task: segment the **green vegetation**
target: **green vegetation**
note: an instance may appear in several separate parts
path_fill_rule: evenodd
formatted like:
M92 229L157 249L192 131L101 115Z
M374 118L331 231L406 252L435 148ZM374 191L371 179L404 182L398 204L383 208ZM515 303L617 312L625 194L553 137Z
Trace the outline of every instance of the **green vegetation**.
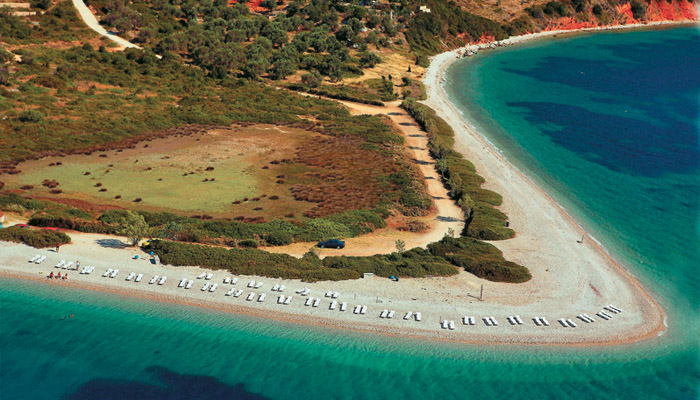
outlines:
M382 97L375 92L361 89L355 86L345 85L321 85L314 87L306 85L303 83L291 83L284 86L291 90L308 93L344 101L351 101L366 104L381 106L383 106Z
M450 189L450 194L465 211L466 221L464 235L485 240L501 240L513 237L514 231L506 227L507 216L494 207L502 204L502 198L499 194L481 187L484 182L483 178L477 174L474 165L453 149L454 143L454 133L452 129L445 121L438 117L432 109L416 102L410 98L402 103L402 106L428 134L430 152L436 160L436 166L444 181Z
M71 242L70 237L64 233L45 230L37 230L21 227L14 226L6 228L0 229L0 241L5 241L21 243L37 248L55 247L57 243L60 244L66 244Z
M126 211L120 221L116 232L120 235L126 236L130 243L136 247L142 238L148 234L149 228L148 224L145 221L143 216L131 211Z
M148 251L154 251L163 263L179 266L197 265L213 269L225 269L236 274L260 275L277 278L296 279L307 281L357 279L365 272L372 272L379 276L388 277L392 275L413 277L440 276L457 274L457 269L441 258L432 256L427 250L416 249L400 254L380 255L369 257L328 257L321 261L312 251L300 259L288 255L270 253L254 249L227 249L165 241L155 240L144 248Z

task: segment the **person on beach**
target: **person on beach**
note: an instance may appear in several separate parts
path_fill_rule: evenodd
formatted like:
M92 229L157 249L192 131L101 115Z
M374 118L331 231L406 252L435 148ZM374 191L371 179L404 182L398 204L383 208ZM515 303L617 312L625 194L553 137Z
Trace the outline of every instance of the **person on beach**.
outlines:
M59 251L60 244L58 243L56 243L56 252L60 252Z
M54 278L54 274L52 271L49 276L49 279L53 279Z
M57 276L57 279L61 279L61 273L59 272Z
M76 270L79 270L80 268L80 261L78 261L80 260L76 261Z
M68 274L67 273L63 276L63 280L67 280L68 278Z

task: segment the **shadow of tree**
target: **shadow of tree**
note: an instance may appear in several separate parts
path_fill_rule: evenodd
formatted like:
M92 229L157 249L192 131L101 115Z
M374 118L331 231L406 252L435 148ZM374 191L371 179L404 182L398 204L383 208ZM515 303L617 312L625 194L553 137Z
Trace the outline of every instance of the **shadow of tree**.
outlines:
M129 247L130 246L126 243L120 240L116 239L98 239L95 243L103 247L110 248L121 249Z
M438 216L437 219L438 221L447 222L458 222L462 220L454 217Z

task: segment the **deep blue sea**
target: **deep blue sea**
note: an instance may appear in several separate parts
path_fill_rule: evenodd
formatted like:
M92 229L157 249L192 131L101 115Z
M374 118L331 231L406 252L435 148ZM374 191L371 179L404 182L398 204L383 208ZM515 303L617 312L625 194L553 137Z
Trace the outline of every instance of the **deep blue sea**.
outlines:
M450 71L449 94L481 132L517 166L543 186L649 288L669 313L669 332L658 339L620 347L584 349L460 345L350 333L296 325L29 282L0 278L0 399L357 399L427 399L551 399L574 398L650 399L698 399L700 395L700 277L700 33L695 27L663 30L602 33L531 42L521 46L487 52L455 64Z

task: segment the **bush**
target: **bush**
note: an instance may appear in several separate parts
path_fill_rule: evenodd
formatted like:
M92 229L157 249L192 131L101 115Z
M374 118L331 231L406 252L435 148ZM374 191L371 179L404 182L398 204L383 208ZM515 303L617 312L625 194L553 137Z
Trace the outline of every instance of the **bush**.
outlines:
M70 237L64 233L45 230L35 230L27 228L13 226L8 228L0 229L0 241L7 241L21 243L37 248L41 248L54 247L57 243L62 244L66 244L71 242Z

